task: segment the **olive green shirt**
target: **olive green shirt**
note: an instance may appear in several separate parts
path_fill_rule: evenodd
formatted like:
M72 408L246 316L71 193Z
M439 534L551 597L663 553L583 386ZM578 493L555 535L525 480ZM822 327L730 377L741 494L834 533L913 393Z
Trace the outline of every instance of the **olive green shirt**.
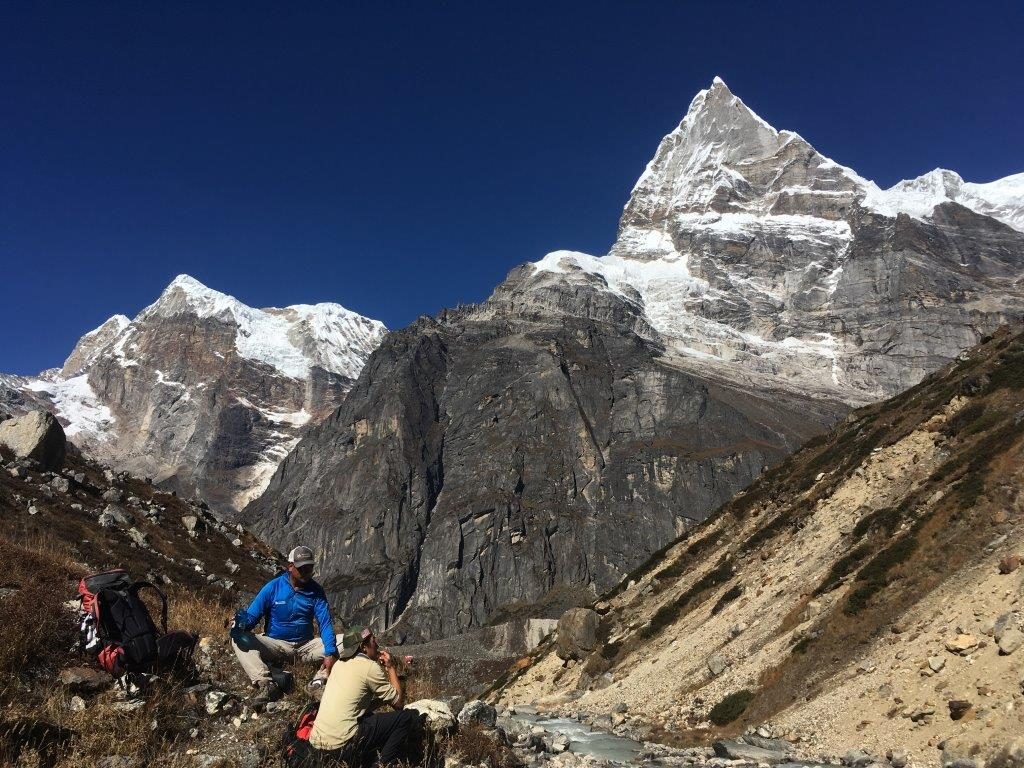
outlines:
M381 665L361 653L348 660L339 661L334 664L325 687L318 713L310 735L310 744L317 749L332 750L342 748L356 733L358 720L367 713L381 704L390 704L397 699L398 694Z

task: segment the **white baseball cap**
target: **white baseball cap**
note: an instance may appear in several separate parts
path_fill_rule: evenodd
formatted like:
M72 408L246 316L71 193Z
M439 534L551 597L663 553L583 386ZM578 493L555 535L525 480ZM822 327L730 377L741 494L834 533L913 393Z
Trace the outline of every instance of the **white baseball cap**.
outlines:
M314 555L312 550L308 547L300 545L292 549L288 555L288 561L297 567L301 567L314 564Z

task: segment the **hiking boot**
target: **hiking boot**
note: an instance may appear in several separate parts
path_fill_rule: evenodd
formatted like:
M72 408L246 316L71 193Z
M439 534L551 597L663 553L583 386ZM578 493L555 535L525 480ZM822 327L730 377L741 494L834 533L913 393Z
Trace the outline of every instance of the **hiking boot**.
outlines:
M259 684L259 691L252 697L251 702L254 706L264 705L270 702L275 701L281 698L282 692L278 685L272 681L268 681Z

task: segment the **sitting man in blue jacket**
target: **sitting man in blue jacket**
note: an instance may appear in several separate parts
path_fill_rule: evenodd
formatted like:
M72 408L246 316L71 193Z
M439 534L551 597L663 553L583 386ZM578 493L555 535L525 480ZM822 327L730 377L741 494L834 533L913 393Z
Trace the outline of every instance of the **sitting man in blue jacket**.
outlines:
M269 665L299 661L306 662L323 661L317 677L325 680L338 656L338 642L325 593L321 585L313 580L314 558L312 549L298 545L289 553L287 570L267 583L260 591L246 610L236 615L231 633L232 645L244 670L258 690L252 703L265 703L279 698L282 692L271 676ZM256 634L251 631L265 617L265 634ZM313 618L319 626L319 637L314 639Z

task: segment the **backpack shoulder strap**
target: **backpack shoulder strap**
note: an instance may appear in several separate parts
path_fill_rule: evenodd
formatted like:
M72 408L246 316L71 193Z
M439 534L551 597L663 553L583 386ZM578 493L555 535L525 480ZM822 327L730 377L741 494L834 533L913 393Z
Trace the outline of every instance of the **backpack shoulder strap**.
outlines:
M151 589L161 598L161 628L163 633L167 634L168 608L168 603L166 595L155 585L148 581L136 581L131 586L131 591L137 595L143 589Z

